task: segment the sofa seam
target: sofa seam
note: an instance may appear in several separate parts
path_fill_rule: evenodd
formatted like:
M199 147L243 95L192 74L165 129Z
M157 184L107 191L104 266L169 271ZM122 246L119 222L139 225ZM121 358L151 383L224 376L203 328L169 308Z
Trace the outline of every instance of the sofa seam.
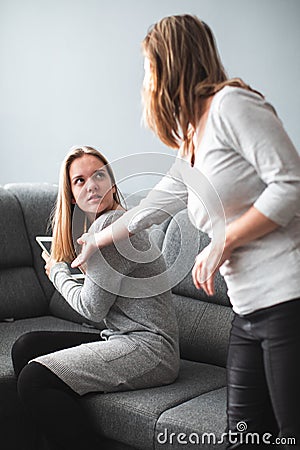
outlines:
M218 391L218 390L226 388L226 384L216 388L206 390L200 394L199 394L189 397L183 401L180 401L172 406L166 409L163 413L167 411L177 407L183 405L188 402L192 400L207 394L211 392Z
M188 343L190 343L192 344L198 328L203 316L204 316L206 309L207 311L208 306L206 303L203 310L198 312L195 318L194 323L192 327L190 332L189 337Z
M127 407L124 409L129 409L137 412L145 414L147 417L156 419L157 417L154 413L150 413L145 409L137 408L133 406L133 405L123 401L119 402L114 400L114 404L119 406L123 406ZM117 392L115 392L111 392L108 394L113 394Z
M155 426L153 436L153 449L155 450L156 434L158 431L158 422L162 415L169 410L170 410L186 403L196 398L206 394L210 392L217 391L221 389L226 388L226 384L224 385L219 387L215 389L208 390L198 395L187 398L184 402L180 401L174 405L166 409L161 413L160 413L155 422ZM172 419L171 418L170 423L178 425L178 421L172 421ZM180 424L185 425L182 421Z

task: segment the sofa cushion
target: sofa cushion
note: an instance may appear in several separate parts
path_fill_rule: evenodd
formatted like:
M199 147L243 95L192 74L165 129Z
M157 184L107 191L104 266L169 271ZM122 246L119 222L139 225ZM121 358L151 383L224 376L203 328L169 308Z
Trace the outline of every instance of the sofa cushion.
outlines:
M96 430L103 435L132 446L140 450L145 449L153 449L156 423L163 412L202 394L224 386L226 382L226 372L224 368L182 360L178 379L172 384L161 387L131 391L105 394L89 394L80 399Z
M28 283L24 283L26 270L28 274L29 267L20 269L19 274L19 280L15 283L17 292L16 298L21 296L25 297L15 310L11 311L13 306L16 302L15 298L5 299L10 305L6 314L2 314L0 304L0 318L10 317L19 318L24 318L48 313L61 318L79 323L88 322L68 305L54 288L45 273L44 268L44 262L41 256L41 248L37 244L35 239L37 235L50 235L49 218L54 206L57 194L57 186L45 183L15 183L6 185L4 192L19 209L22 220L19 225L25 237L28 255L26 261L20 261L20 265L32 265L30 281L31 287L28 291ZM10 236L11 241L15 243L17 240L15 236ZM28 292L36 293L34 299ZM9 283L12 287L12 281L10 277ZM39 291L37 295L37 288L39 284ZM26 308L27 303L31 308ZM46 310L49 303L49 311ZM23 283L24 289L21 288Z
M218 272L215 282L215 296L207 296L202 289L197 290L193 284L191 272L194 264L195 258L199 252L209 244L208 236L195 228L190 222L187 211L185 210L178 213L171 221L167 229L163 247L163 253L167 264L169 277L171 282L175 307L179 324L181 357L186 359L219 365L225 367L227 355L227 351L232 313L227 293L227 287L223 278Z
M41 256L41 249L34 238L38 235L47 235L51 234L48 228L49 218L55 202L57 194L57 186L45 183L16 183L5 185L5 189L14 196L20 206L26 227L27 239L29 243L32 259L31 264L35 271L40 284L48 301L53 293L54 289L52 284L45 275L44 268L44 262Z
M197 300L187 297L177 295L173 295L173 300L179 325L180 345L180 353L182 358L226 367L227 352L231 323L233 316L231 308L221 305Z
M16 197L8 190L0 188L0 238L1 242L0 263L0 320L15 318L16 319L44 314L47 309L47 302L43 291L33 268L33 259L32 252L25 226L23 211Z
M35 273L34 269L31 267L19 267L17 268L9 268L0 270L0 290L1 294L0 307L0 320L19 319L43 315L47 312L48 306L47 301Z
M226 449L225 439L226 423L226 388L224 387L203 394L165 411L159 418L157 422L156 429L155 449L178 450L183 448L192 450L196 448L207 449Z
M4 268L27 266L31 265L32 261L32 255L25 227L22 210L17 200L12 193L8 192L3 188L0 187L0 237L1 241L0 264L0 270Z
M0 379L1 383L5 380L15 382L15 377L14 375L11 357L11 349L15 341L23 334L32 331L42 330L69 331L74 331L95 332L95 329L85 327L78 324L74 323L50 316L45 316L41 317L31 318L21 320L17 320L13 322L0 322L0 339L1 343L0 354L0 359L1 363L0 368ZM1 400L0 405L2 405Z
M231 306L227 294L227 287L225 282L218 271L215 281L215 296L207 296L202 289L198 290L194 286L191 274L195 259L199 252L209 244L210 240L206 234L196 229L192 224L189 219L187 210L183 210L176 215L171 221L166 231L166 235L163 245L163 253L168 267L168 271L174 293L213 303L221 304L227 306Z

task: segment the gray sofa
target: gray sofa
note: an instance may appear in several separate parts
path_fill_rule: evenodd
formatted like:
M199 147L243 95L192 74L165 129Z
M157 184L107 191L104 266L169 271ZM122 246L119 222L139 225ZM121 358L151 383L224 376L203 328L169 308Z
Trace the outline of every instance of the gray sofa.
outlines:
M209 242L207 236L199 232L190 223L185 210L153 230L153 236L161 247L170 271L170 277L173 281L174 302L178 318L180 331L181 367L179 377L174 384L162 387L110 394L89 394L81 400L94 427L106 440L103 449L124 449L196 449L198 441L202 448L225 448L224 442L219 444L226 426L226 374L225 370L227 347L232 314L223 279L219 275L216 285L216 295L210 298L193 287L190 271L195 255ZM45 184L11 184L0 188L0 334L1 338L0 369L0 443L2 450L40 450L44 445L36 439L34 430L18 399L16 391L16 381L13 371L10 354L12 344L23 333L33 330L94 330L94 326L101 329L102 324L92 324L73 311L54 289L45 275L39 247L35 241L35 236L45 234L49 215L57 194L57 187Z

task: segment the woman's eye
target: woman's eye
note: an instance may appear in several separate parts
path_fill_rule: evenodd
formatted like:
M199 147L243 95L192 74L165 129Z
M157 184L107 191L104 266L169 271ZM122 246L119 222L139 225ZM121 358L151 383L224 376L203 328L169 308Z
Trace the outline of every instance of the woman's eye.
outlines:
M84 179L82 178L77 178L75 181L75 185L81 184L84 183Z
M96 172L95 175L96 178L100 179L105 177L105 176L104 172Z

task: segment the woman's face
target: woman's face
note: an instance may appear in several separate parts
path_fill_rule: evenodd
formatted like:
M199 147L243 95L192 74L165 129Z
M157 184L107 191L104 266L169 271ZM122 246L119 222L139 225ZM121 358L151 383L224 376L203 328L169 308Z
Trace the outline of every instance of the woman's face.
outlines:
M115 208L116 207L113 196L115 188L112 184L111 180L104 163L98 158L92 155L86 154L74 160L71 164L69 170L69 176L73 198L73 202L77 204L79 208L89 215L92 222L98 215L104 212Z

